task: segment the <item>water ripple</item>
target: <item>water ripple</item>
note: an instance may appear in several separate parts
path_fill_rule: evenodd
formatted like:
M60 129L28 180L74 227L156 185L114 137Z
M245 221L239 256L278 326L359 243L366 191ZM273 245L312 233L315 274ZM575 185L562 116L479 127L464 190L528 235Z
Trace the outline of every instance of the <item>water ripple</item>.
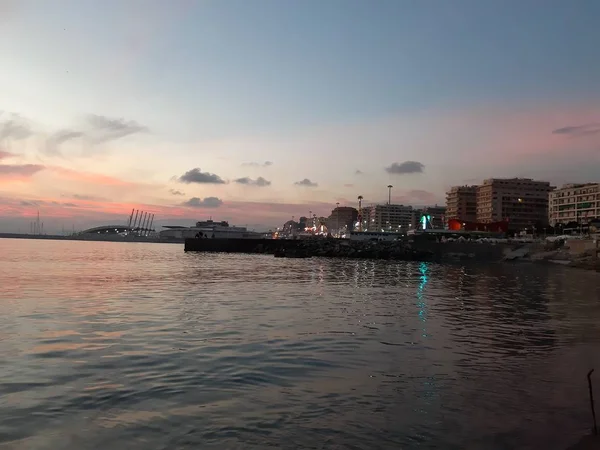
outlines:
M0 449L266 449L434 449L564 448L589 430L585 374L590 367L600 367L600 277L596 274L555 267L490 265L486 267L325 259L295 260L264 256L187 254L177 245L2 240L0 250L0 398Z

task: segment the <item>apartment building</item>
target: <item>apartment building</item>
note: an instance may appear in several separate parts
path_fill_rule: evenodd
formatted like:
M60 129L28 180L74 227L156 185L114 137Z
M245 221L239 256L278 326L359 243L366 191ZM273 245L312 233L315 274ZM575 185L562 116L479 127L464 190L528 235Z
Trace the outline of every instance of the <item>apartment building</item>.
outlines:
M521 230L537 226L544 226L548 225L549 193L553 188L547 181L538 181L526 178L516 178L504 179L495 178L485 180L477 187L476 200L477 204L476 211L476 221L483 223L489 223L508 220L509 230Z
M401 232L405 233L415 226L415 217L413 207L409 205L381 204L371 206L367 208L363 208L363 220L365 220L366 228L370 231L382 231Z
M586 224L595 219L600 219L600 183L586 183L584 184L569 184L565 185L560 188L550 192L549 203L549 223L553 226L559 223L564 225L570 222L576 222L582 224Z
M465 222L475 222L477 219L477 186L473 185L469 186L465 185L466 186L453 186L446 194L446 219L456 219Z
M358 212L356 208L352 207L336 207L331 211L331 215L326 219L327 226L329 230L334 230L336 231L345 228L349 230L352 230L357 220L358 216Z

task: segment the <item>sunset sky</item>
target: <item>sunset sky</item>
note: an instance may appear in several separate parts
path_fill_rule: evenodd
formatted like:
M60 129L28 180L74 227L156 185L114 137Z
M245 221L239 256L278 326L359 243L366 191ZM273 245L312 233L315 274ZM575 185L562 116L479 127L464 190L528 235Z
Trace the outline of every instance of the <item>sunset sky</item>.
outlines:
M526 176L556 183L600 181L600 2L596 0L417 0L162 0L0 0L0 231L29 231L29 223L39 209L47 231L125 222L133 207L156 213L158 224L192 222L210 217L252 227L276 226L310 211L327 216L336 203L355 205L358 194L368 203L387 200L387 184L393 184L393 202L418 205L444 203L445 192L451 185L476 183L487 177Z

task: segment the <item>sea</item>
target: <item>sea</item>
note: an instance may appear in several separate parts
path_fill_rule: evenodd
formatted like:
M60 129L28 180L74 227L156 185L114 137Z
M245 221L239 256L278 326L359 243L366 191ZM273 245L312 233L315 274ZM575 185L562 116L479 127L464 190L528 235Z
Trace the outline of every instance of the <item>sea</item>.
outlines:
M184 253L183 245L133 243L0 239L0 449L130 449L527 449L564 449L589 433L593 426L586 375L593 367L596 396L600 400L600 274L553 265L513 264L446 264L317 258L291 259L260 255Z

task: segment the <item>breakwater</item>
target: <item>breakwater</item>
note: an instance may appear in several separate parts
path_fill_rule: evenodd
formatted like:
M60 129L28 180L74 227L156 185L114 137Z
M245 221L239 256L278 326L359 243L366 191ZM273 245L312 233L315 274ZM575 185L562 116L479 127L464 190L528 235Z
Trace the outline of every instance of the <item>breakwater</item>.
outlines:
M344 239L311 239L299 240L273 239L186 239L184 247L186 252L210 252L272 254L276 256L289 257L338 257L347 258L430 261L459 260L466 259L488 261L500 261L504 257L508 246L499 244L472 242L452 242L414 241L403 240L393 241L356 241Z

